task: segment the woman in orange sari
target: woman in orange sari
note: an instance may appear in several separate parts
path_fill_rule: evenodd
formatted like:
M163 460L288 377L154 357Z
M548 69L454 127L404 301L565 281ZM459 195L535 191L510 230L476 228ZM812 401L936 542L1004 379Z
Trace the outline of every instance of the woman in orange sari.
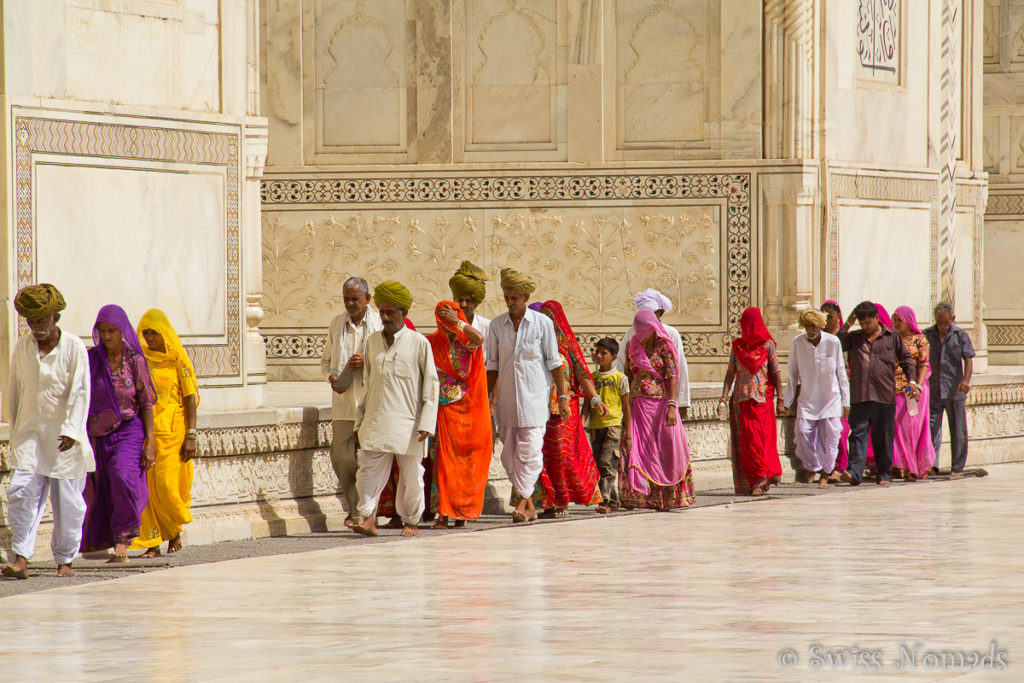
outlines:
M465 526L466 522L478 518L481 512L492 456L491 421L482 346L484 339L482 334L468 324L465 314L454 301L441 301L434 310L438 330L427 337L432 349L440 383L436 437L431 440L430 456L436 468L432 489L436 489L438 517L433 529L448 529L448 518L454 518L456 527Z

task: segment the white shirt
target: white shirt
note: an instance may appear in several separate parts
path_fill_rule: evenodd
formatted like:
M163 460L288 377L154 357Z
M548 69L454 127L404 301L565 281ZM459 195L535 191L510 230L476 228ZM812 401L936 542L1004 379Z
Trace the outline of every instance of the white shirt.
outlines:
M353 324L347 312L334 317L330 324L324 350L321 359L321 369L325 378L332 373L339 374L354 353L361 353L365 356L366 341L372 333L381 330L381 321L378 312L368 306L360 325ZM332 390L332 420L355 420L358 406L365 394L362 373L355 373L351 386L342 395Z
M373 333L367 341L363 374L366 390L365 396L357 411L356 428L361 449L388 453L423 456L425 444L418 442L418 431L435 434L439 392L439 382L430 343L422 334L403 327L395 335L393 344L387 348L382 331Z
M808 420L816 420L841 417L844 407L850 406L850 389L840 340L834 335L822 331L820 341L816 347L810 342L805 333L794 338L790 349L787 370L789 376L784 395L785 405L791 406L799 386L797 417Z
M527 308L517 332L508 313L501 314L491 322L485 342L486 371L498 371L498 378L494 389L496 406L495 417L499 428L541 427L545 426L550 416L549 401L549 389L552 371L561 368L562 360L559 354L554 326L549 317Z
M487 333L492 320L475 313L473 322L471 324L472 327L481 333L486 343ZM487 356L485 347L483 347L483 355L485 363Z
M688 376L688 367L680 334L674 327L663 324L664 328L670 337L677 353L678 367L677 407L687 407L691 406ZM624 372L625 360L628 354L628 346L635 333L632 325L625 334L620 344L619 352L613 362L614 369Z
M8 396L12 421L10 439L12 469L29 471L56 479L81 479L96 468L94 456L87 433L87 421L90 398L89 364L85 344L77 336L62 331L57 346L40 359L38 345L32 334L23 335L16 344L11 362ZM58 441L62 435L74 439L75 443L68 451L58 452Z

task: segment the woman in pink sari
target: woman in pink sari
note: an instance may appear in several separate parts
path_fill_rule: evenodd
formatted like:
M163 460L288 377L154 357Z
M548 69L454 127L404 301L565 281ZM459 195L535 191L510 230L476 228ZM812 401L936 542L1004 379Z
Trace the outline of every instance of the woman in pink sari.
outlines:
M678 361L673 341L652 310L639 310L634 319L634 335L628 347L625 373L630 381L631 440L623 439L623 452L629 454L620 463L620 499L625 508L639 507L664 511L691 505L695 500L688 443L678 415L676 399L679 378Z
M839 449L833 476L830 477L830 481L839 481L839 473L847 469L849 460L848 440L850 431L848 418L841 417L842 430L839 442ZM827 322L824 331L833 335L837 333L843 322L841 309L836 301L830 300L824 302L819 309L827 315Z
M902 337L904 344L915 360L918 385L922 388L915 415L910 414L907 393L908 382L902 369L897 366L896 382L895 435L893 457L893 477L900 476L909 481L925 478L935 456L930 430L928 381L930 373L929 362L929 344L918 326L914 310L907 306L900 306L893 314L893 327Z

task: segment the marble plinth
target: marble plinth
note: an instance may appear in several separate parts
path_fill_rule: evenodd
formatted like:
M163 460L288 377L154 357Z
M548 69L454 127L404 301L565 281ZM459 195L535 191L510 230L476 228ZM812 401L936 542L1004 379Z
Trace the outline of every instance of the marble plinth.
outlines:
M329 455L331 433L329 397L327 382L307 383L270 383L271 406L258 411L200 412L200 435L193 490L193 522L184 530L183 539L191 545L342 528L345 517ZM1024 374L977 376L967 414L971 440L968 464L974 466L1024 461ZM694 384L691 389L693 405L685 425L692 454L693 475L698 492L732 487L728 423L718 421L715 413L720 387L712 384ZM494 451L484 511L495 514L506 510L511 489L499 460L501 444ZM792 480L796 465L792 418L779 420L779 445L786 480ZM46 517L37 542L37 560L49 558L50 516ZM6 497L0 500L0 549L10 549L10 531L6 524ZM8 443L4 439L0 443L0 489L5 490L10 474L7 463ZM940 463L949 468L949 444L943 446Z

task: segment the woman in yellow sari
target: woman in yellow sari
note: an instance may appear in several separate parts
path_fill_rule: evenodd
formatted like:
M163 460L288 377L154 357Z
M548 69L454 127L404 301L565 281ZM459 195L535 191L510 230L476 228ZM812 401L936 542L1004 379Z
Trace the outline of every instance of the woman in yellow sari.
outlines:
M166 315L158 309L150 309L140 320L138 334L146 358L157 397L154 413L155 465L148 473L149 501L141 517L141 531L130 547L148 549L141 557L156 557L160 555L160 546L163 541L168 541L167 553L174 553L182 548L180 535L184 524L191 522L190 504L193 475L193 457L196 451L198 391L193 365Z

